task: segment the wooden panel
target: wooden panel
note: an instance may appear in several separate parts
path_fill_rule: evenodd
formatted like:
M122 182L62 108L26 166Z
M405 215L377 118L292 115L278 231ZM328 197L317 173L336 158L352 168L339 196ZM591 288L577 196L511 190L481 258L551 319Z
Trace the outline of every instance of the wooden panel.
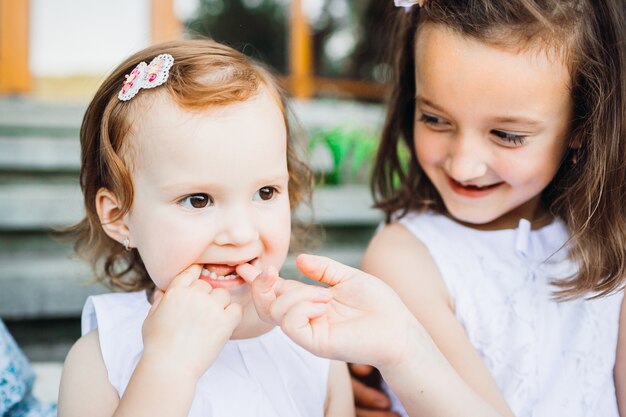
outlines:
M312 38L308 22L302 8L302 0L292 0L290 7L289 54L289 66L290 74L289 78L290 90L295 98L310 98L313 94L313 83L312 76L313 72L312 51Z
M388 86L377 82L343 78L309 77L307 82L310 82L310 95L304 97L293 95L298 98L309 98L313 96L332 97L347 99L359 99L377 101L383 100L386 96ZM282 87L290 91L297 82L291 75L287 76L279 76L278 79Z
M10 94L31 92L32 87L31 76L28 63L29 45L29 0L0 0L0 93Z
M174 13L173 4L175 0L151 0L151 36L153 44L178 39L182 33L182 25L180 21Z

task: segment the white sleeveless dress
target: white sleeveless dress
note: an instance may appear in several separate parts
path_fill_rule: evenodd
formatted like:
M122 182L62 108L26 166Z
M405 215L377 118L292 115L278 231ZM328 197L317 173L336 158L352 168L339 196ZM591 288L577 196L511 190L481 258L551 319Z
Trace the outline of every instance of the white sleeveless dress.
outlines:
M314 356L293 342L277 327L267 333L255 338L229 341L217 359L198 381L189 417L319 417L324 415L324 406L329 369L329 360ZM150 308L145 291L130 293L115 293L89 297L84 307L82 317L82 331L83 335L97 328L99 333L100 346L110 383L122 397L142 353L143 348L141 328ZM168 381L173 385L177 381Z
M576 265L566 257L568 232L564 224L558 220L538 230L531 230L529 221L522 219L517 229L481 231L464 226L442 215L427 212L409 214L398 221L426 246L435 262L454 302L456 318L463 326L471 342L481 356L516 417L618 417L613 371L616 355L619 318L623 291L592 301L580 300L557 302L551 297L554 287L550 285L550 280L570 276L576 269ZM405 415L397 399L393 398L395 409Z

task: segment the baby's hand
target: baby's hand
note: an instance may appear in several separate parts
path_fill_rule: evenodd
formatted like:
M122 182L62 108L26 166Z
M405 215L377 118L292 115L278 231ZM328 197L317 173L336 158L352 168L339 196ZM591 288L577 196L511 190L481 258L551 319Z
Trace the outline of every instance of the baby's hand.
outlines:
M149 361L151 366L175 368L197 380L213 362L231 336L242 317L242 309L240 305L230 303L230 294L224 289L214 289L206 282L199 279L201 266L193 265L173 279L165 292L157 289L150 311L143 325L142 333L144 346L142 361Z

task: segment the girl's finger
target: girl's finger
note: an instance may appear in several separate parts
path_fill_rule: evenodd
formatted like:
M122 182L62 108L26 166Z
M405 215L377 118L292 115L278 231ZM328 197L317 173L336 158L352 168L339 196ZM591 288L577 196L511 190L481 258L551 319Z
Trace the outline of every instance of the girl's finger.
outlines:
M183 287L191 285L194 281L198 280L202 269L201 265L197 264L193 264L184 270L175 277L171 282L167 289L175 287Z
M270 292L274 293L276 288L280 286L284 280L278 276L278 272L276 268L271 265L265 268L253 285L257 291L264 293L268 293Z
M300 287L307 285L312 286L295 280L278 278L280 279L274 284L274 291L277 297L279 297L283 294L287 292L292 290L293 288ZM322 287L316 286L322 288Z
M231 297L230 293L226 290L222 288L215 288L211 293L211 297L214 302L218 305L225 309L226 307L230 305L231 301Z
M280 295L272 305L270 311L272 317L275 322L281 322L283 317L291 310L304 303L327 303L332 297L332 292L326 288L299 283L300 285Z
M352 363L348 365L351 373L357 376L366 376L370 374L374 371L374 367L370 365L362 364L358 364Z
M306 349L310 349L320 345L313 339L320 340L328 340L328 335L322 333L321 329L317 329L314 335L311 326L311 321L324 315L328 310L328 305L324 303L318 303L306 302L297 305L285 314L280 324L282 330L291 338ZM323 352L315 351L311 351L315 354L323 354Z
M278 281L279 277L276 268L268 267L251 283L252 290L252 294L256 310L260 318L265 321L277 324L272 318L270 313L270 309L276 298L274 290L274 286Z
M333 286L339 284L352 278L358 275L365 277L369 276L360 270L345 265L326 257L307 254L300 254L296 260L296 265L303 274L312 279Z
M207 282L201 279L197 279L191 283L190 287L194 288L202 292L211 293L213 289L211 285Z
M237 274L247 283L250 284L263 272L257 268L249 263L245 263L237 266L236 269Z
M352 387L356 405L363 408L372 409L388 410L391 405L389 398L381 390L370 387L358 380L352 379Z
M241 305L237 303L233 303L228 305L225 309L226 320L235 328L240 322L242 318L243 314L243 309Z

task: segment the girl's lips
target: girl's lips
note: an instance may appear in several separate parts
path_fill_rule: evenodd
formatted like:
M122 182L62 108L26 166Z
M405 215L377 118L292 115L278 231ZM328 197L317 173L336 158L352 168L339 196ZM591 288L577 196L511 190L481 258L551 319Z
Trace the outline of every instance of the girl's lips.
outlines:
M448 181L452 190L457 194L467 197L473 198L477 198L482 197L491 193L498 187L505 182L500 182L493 184L481 187L475 186L465 186L448 176Z

